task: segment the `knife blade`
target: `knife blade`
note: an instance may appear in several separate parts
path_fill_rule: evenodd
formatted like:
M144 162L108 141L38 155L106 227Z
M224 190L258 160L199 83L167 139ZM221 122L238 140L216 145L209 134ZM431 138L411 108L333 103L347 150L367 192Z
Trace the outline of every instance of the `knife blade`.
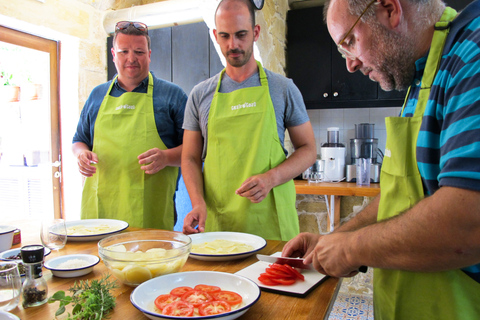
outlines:
M283 257L275 256L271 256L259 254L256 255L258 260L270 263L285 264L297 268L311 270L315 270L312 265L311 263L307 265L303 263L304 259L300 258Z
M315 270L312 264L305 264L303 263L304 259L300 258L283 257L275 256L271 256L259 254L257 254L257 259L264 262L282 264L287 264L293 267L303 269L311 270ZM358 271L363 273L367 273L368 267L366 266L361 266Z

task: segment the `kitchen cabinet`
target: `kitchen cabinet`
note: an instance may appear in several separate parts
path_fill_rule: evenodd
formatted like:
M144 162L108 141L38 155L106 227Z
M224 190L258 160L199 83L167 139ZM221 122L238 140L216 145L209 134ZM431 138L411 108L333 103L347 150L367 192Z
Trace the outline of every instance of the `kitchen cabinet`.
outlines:
M383 91L378 84L359 72L349 73L346 68L345 59L342 58L328 32L327 26L323 21L323 7L320 6L287 11L287 76L293 79L302 94L308 109L338 108L350 108L398 106L402 105L405 92L392 91L388 92Z
M222 70L223 66L210 37L208 28L204 22L149 30L152 51L151 58L150 69L157 77L174 83L180 86L188 95L193 87L200 82L216 74ZM111 79L116 73L110 50L112 43L113 37L108 37L107 42L108 78Z
M351 73L347 71L345 59L342 58L328 32L327 27L323 20L323 6L290 10L287 14L287 76L293 80L302 93L307 109L348 108L397 107L402 105L406 92L391 91L386 93L377 83L372 81L360 72ZM446 4L460 11L473 0L447 0Z

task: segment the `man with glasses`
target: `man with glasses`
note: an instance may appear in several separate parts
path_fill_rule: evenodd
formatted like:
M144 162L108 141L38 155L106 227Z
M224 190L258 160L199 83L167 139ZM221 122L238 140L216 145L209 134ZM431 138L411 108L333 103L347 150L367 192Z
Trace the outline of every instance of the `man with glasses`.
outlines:
M149 71L151 49L147 26L140 22L120 21L116 25L111 52L118 73L114 79L94 88L84 106L73 141L73 152L76 157L81 174L86 177L83 191L81 214L82 219L106 218L123 220L133 227L153 228L173 230L176 217L174 203L174 198L178 177L182 147L183 134L182 123L187 96L181 88L174 84L157 78Z
M330 34L344 57L349 72L359 71L378 82L384 90L409 90L400 116L386 118L387 140L380 182L382 194L354 218L329 235L303 234L287 243L282 254L306 256L306 263L311 262L319 272L338 277L354 276L361 265L374 266L374 301L375 319L480 319L480 151L480 2L476 0L458 14L439 0L331 0L325 5L326 20Z
M184 220L184 232L188 234L206 231L231 231L251 233L270 239L289 240L299 233L298 215L295 207L296 193L292 179L300 174L315 161L316 153L314 134L300 92L291 80L267 70L253 56L253 44L259 38L260 26L255 24L253 4L248 0L224 0L219 3L215 16L216 27L214 35L226 60L226 68L220 73L196 86L190 95L186 109L184 127L185 131L182 169L186 186L192 202L192 210ZM284 146L285 128L289 132L295 151L287 160Z

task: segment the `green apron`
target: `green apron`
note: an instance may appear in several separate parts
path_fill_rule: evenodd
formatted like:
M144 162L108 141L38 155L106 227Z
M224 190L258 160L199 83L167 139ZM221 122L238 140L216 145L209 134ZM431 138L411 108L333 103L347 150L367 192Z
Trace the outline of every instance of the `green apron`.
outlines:
M452 320L457 319L480 319L480 285L460 270L455 270L443 272L411 272L396 270L374 269L374 311L375 319L387 320L398 319ZM455 18L457 12L450 8L446 8L441 19L437 24L422 80L422 85L417 104L413 117L386 117L387 140L384 160L382 165L381 182L381 197L379 205L378 217L379 221L399 214L407 210L424 198L424 193L421 176L418 169L416 159L416 143L426 105L429 97L431 86L437 72L446 38L449 30L449 22Z
M205 231L229 231L244 232L258 235L266 239L289 240L299 233L299 223L295 206L296 194L293 180L273 188L261 203L253 203L248 199L235 194L235 192L247 178L263 173L281 164L286 158L278 136L274 109L269 92L267 77L261 64L257 61L261 86L240 89L230 93L220 93L219 89L225 69L222 71L210 109L208 121L208 132L207 153L204 165L204 188L208 214Z
M179 169L175 167L166 167L157 173L152 175L141 171L137 156L155 147L163 150L168 149L159 136L154 118L153 97L153 76L149 74L147 93L125 92L119 97L113 97L109 94L116 80L113 81L100 107L95 124L95 137L92 151L98 155L97 171L93 176L86 179L83 191L81 214L82 219L118 219L128 222L131 227L152 228L173 230L174 222L174 205L173 201Z

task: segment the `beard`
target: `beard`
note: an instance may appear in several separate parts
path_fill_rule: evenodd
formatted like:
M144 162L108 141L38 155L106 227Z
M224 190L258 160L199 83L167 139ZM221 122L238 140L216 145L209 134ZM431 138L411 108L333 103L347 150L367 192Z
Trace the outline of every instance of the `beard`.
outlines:
M381 75L381 79L377 80L384 91L389 91L394 90L401 91L406 90L414 79L416 58L414 56L413 39L407 35L402 35L389 30L379 23L375 23L372 27L373 31L372 37L373 41L372 46L375 50L377 56L372 69Z
M253 45L245 51L238 49L234 49L227 51L225 55L226 59L231 66L236 67L243 67L250 59L252 55L253 51ZM232 58L230 55L231 53L234 54L240 54L240 56Z

